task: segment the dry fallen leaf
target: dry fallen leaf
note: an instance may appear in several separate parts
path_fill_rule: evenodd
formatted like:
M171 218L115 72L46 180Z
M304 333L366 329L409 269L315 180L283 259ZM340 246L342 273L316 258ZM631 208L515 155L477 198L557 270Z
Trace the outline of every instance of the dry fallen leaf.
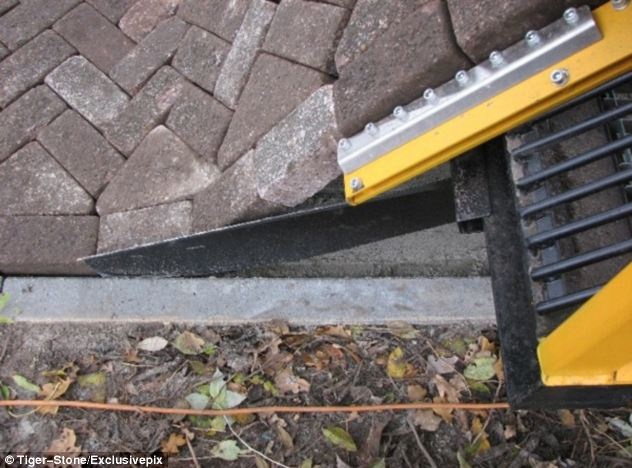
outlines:
M202 338L195 334L189 331L185 331L177 336L173 343L173 346L182 353L186 355L194 355L202 353L204 349L205 342Z
M436 375L433 377L433 381L437 388L440 397L445 398L447 402L454 403L459 402L459 390L452 384L440 375Z
M69 379L61 379L55 383L47 383L42 386L39 396L45 400L55 400L62 396L68 389L73 380ZM40 407L37 411L41 414L56 414L59 408L60 407L55 406L53 407Z
M350 333L342 326L338 325L336 326L331 326L319 327L317 331L317 335L325 335L341 337L346 339L350 339Z
M514 425L508 425L504 427L503 435L506 441L516 437L517 433L516 428Z
M491 445L488 439L488 437L484 429L482 421L479 417L475 417L472 421L471 430L472 433L475 437L475 443L471 447L471 451L472 455L476 455L484 452L490 449Z
M563 409L558 411L558 415L563 425L567 427L575 427L576 423L575 417L574 416L572 412L567 409Z
M47 452L57 454L79 454L81 450L76 444L76 437L75 432L71 429L67 428L63 428L60 436L52 441L47 450Z
M418 331L410 324L406 322L402 321L393 321L388 324L388 328L391 333L396 336L405 340L411 340L418 337Z
M422 429L422 430L430 432L435 432L439 427L441 423L442 418L438 416L431 410L418 410L413 413L413 415L411 419L414 424Z
M412 402L418 402L423 401L427 394L427 390L420 385L407 385L407 391L408 399Z
M275 430L277 437L283 446L284 447L286 456L292 452L294 448L294 443L291 435L280 425L276 425Z
M502 356L499 356L499 357L496 361L493 367L496 375L498 379L499 383L503 383L505 379L504 369L503 365Z
M485 336L480 336L478 340L478 343L481 351L488 351L492 353L494 353L495 349L495 347L493 343L488 340Z
M387 361L387 372L389 376L395 379L402 379L410 375L414 372L414 368L409 364L405 360L404 352L400 347L396 347L389 355Z
M450 424L453 418L452 412L453 414L453 409L447 408L435 408L431 411L440 416L444 421ZM448 401L443 397L438 396L433 398L433 403L445 403Z
M459 360L458 356L446 357L440 357L438 358L433 355L429 355L427 361L429 366L435 373L442 374L455 373L455 365Z
M161 442L161 451L166 455L177 455L179 452L182 446L186 445L186 438L184 435L177 433L172 433L169 437Z
M167 346L168 342L165 338L158 336L153 336L143 340L137 345L137 349L144 351L151 352L155 352L159 351L163 349Z
M309 392L310 388L309 382L294 375L292 368L288 367L278 372L274 379L274 383L277 389L283 393L292 393L297 394L301 392Z

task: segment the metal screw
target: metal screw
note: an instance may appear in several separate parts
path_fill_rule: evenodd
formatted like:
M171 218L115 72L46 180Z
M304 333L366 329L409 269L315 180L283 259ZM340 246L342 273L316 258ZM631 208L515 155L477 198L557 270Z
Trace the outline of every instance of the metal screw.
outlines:
M351 144L349 140L343 138L338 142L338 146L339 150L343 151L347 151L351 149Z
M363 181L359 178L353 178L350 183L350 186L353 192L356 192L360 190L365 187L364 186Z
M572 25L576 25L579 20L579 15L576 9L574 8L569 8L564 11L563 16L564 19L567 24Z
M459 85L464 86L469 82L469 76L467 72L463 70L456 72L455 78Z
M568 70L564 69L555 69L551 74L550 78L553 83L558 86L563 86L569 82L570 76Z
M425 90L423 94L424 99L428 102L434 102L437 98L435 91L431 88L429 88Z
M539 45L541 41L541 37L537 31L531 30L526 33L525 38L526 41L529 46L533 47Z
M489 57L490 62L494 67L498 67L504 64L505 60L501 52L497 51L492 51Z
M407 119L408 115L407 111L401 106L397 106L393 111L393 115L398 119L403 121Z
M369 135L374 136L378 134L379 130L379 129L375 124L371 122L366 125L365 130Z
M616 10L624 10L629 4L629 0L611 0L612 7Z

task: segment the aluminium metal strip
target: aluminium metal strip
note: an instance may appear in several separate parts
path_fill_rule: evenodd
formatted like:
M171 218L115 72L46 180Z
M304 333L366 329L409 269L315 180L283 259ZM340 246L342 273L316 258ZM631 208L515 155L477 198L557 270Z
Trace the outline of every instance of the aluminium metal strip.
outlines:
M602 84L632 70L632 6L619 7L614 3L608 3L591 12L586 7L566 12L563 18L537 32L529 32L524 40L501 53L495 52L489 60L467 72L458 72L456 78L435 90L424 93L425 97L404 108L396 108L394 115L376 124L369 124L365 131L339 144L338 161L345 174L345 193L349 204L359 204L445 162Z

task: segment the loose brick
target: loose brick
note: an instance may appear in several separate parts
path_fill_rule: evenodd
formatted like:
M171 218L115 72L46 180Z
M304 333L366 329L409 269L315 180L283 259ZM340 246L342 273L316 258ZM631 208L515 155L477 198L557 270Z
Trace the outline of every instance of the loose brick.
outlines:
M178 18L171 18L160 24L111 70L110 76L130 94L136 94L149 77L170 59L178 46L187 29L187 25Z
M136 42L140 42L147 35L161 22L174 14L181 0L139 0L129 9L121 19L119 23L121 30Z
M266 54L261 54L254 65L248 82L243 92L224 141L218 153L218 163L222 169L229 167L241 156L253 147L257 140L294 109L300 103L323 84L327 83L330 79L327 75L312 69Z
M16 150L35 137L37 131L63 112L66 107L62 101L49 89L45 86L40 86L31 90L10 105L0 113L0 163Z
M380 0L358 0L340 41L335 54L336 69L340 72L345 66L370 47L372 43L390 27L402 21L428 0L391 0L387 2Z
M193 232L203 232L231 224L240 221L245 221L262 217L284 208L264 200L259 195L256 188L256 181L253 157L255 151L250 151L240 159L217 180L206 189L197 194L193 200Z
M4 13L18 4L20 2L17 0L0 0L0 15L4 14Z
M274 4L265 0L253 0L236 35L231 48L221 69L214 91L214 96L231 109L235 109L239 98L248 78L250 71L261 48L276 9Z
M165 125L173 131L194 150L209 162L215 163L218 150L229 126L233 113L212 97L194 86L189 85L173 107Z
M78 50L85 57L105 73L109 73L110 69L128 53L135 46L133 42L96 10L88 4L81 4L66 15L54 25L54 29Z
M0 165L0 215L70 215L89 214L93 212L93 200L77 183L37 142L33 142L21 149Z
M20 4L8 12L0 18L0 42L6 45L9 49L14 50L31 39L50 26L67 12L80 2L80 0L22 0Z
M3 247L0 251L0 271L5 274L77 275L95 275L90 268L78 259L92 255L96 252L96 248L99 218L95 216L12 216L10 217L0 217L0 243Z
M348 10L331 5L301 0L285 0L280 3L264 44L264 50L317 69L330 74L336 74L334 59L336 47L347 21L349 14Z
M255 150L254 161L258 192L261 198L273 203L290 207L297 205L324 188L327 184L340 175L336 157L336 143L341 136L336 124L333 97L333 87L329 85L323 87L314 93L295 110L269 132L258 142Z
M245 15L250 3L248 0L184 0L178 11L178 15L188 22L214 33L229 42L233 41Z
M469 67L470 63L454 42L446 6L439 0L431 0L411 14L395 28L391 28L386 32L364 53L342 70L340 78L334 85L337 118L340 130L346 137L362 129L367 122L377 120L389 114L395 106L407 103L422 95L424 89L442 84L452 78L456 70Z
M164 118L171 107L176 101L183 90L185 83L184 78L171 67L162 67L152 78L121 113L109 123L104 126L104 131L107 139L117 148L126 155L130 154L150 131Z
M97 211L102 215L158 205L190 198L196 193L205 188L219 175L217 168L201 161L193 151L173 133L163 126L159 126L146 137L119 172L106 188L97 202Z
M41 81L45 75L75 52L74 48L52 31L47 30L12 54L9 58L0 63L0 107L4 107L27 90Z
M102 189L116 173L125 160L90 124L74 111L68 110L38 133L38 140L61 165L94 197L98 196Z
M231 46L221 39L197 27L191 27L187 33L173 60L173 66L186 76L191 80L210 92L213 92L222 65Z
M180 202L125 212L111 214L101 217L97 251L101 253L129 248L141 245L187 235L191 233L191 208L192 204L189 200Z
M527 2L518 0L507 0L500 2L492 0L447 0L448 5L457 41L465 53L476 63L480 62L486 59L491 51L504 49L523 38L527 31L533 29L539 29L561 17L564 10L569 7L585 5L596 6L602 4L604 0L532 0Z
M131 6L135 4L137 0L87 0L92 6L98 10L110 21L116 24L129 9Z
M98 69L83 57L76 56L68 59L45 78L45 82L63 99L89 121L98 127L113 119L123 110L129 99L127 95L113 82Z

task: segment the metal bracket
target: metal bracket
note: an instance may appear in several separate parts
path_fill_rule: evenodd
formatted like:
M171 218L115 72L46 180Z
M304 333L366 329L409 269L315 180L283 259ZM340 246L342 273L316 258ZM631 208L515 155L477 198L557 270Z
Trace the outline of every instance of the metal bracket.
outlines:
M345 190L348 203L361 203L459 155L631 69L632 43L628 38L632 23L632 7L618 10L608 3L591 13L588 7L566 10L564 17L539 31L529 31L524 40L502 52L493 52L489 60L466 72L461 70L453 80L434 90L426 90L423 98L394 110L393 115L377 123L369 124L364 132L339 142L338 161L345 175Z

